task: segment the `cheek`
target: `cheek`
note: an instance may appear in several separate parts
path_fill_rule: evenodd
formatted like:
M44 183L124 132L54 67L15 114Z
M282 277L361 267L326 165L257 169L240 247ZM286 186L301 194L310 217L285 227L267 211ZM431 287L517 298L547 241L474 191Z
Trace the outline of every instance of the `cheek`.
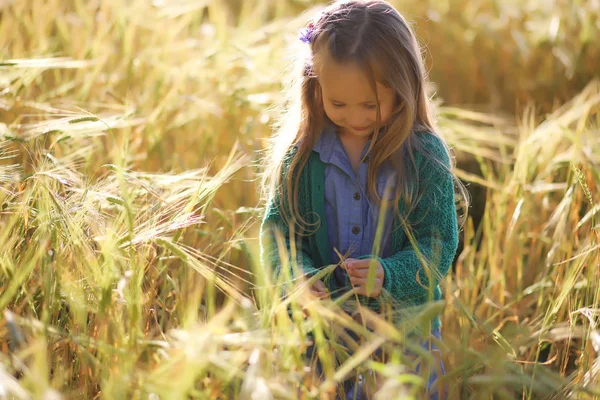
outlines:
M386 106L382 107L380 111L381 113L382 122L383 124L387 123L390 118L392 114L392 106L386 104Z
M325 105L324 108L326 115L333 121L338 120L342 118L342 113L337 109L331 106Z

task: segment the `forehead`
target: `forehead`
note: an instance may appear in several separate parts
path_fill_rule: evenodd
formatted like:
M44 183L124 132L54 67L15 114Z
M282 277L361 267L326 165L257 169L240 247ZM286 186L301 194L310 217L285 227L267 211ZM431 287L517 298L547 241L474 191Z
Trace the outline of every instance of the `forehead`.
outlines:
M328 99L351 104L357 104L365 102L376 102L376 97L366 72L357 63L340 63L326 56L315 59L315 61L319 83ZM380 101L385 97L391 94L392 89L387 87L380 82L376 82L376 90Z

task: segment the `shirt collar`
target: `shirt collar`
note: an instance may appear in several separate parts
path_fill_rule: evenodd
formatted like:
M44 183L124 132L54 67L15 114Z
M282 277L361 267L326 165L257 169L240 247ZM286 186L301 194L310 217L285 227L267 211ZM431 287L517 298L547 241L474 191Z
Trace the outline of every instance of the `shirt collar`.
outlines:
M320 154L334 147L337 137L336 130L336 126L331 123L326 123L321 133L317 139L315 144L312 150ZM299 148L305 138L301 138L293 147Z
M312 150L318 153L322 161L329 164L336 150L344 152L342 145L337 133L337 128L335 124L328 122L325 126L315 144ZM363 150L363 156L370 145L372 139L369 139ZM298 148L301 143L304 140L302 139L294 146Z
M335 125L331 124L327 124L321 133L314 146L312 150L319 154L321 160L326 163L330 163L330 161L336 149L339 145L341 148L341 143L337 135Z

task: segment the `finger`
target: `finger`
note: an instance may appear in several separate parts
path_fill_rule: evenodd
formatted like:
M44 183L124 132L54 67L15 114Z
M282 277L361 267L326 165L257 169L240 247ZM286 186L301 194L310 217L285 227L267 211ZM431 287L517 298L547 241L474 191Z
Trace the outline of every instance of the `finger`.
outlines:
M313 281L311 284L311 286L324 287L325 287L324 282L321 280L320 279Z
M367 291L366 287L360 287L356 289L356 292L357 294L369 297L375 297L379 296L380 292L380 290L376 288L374 288L371 292L367 293Z
M354 287L355 292L356 294L365 296L370 297L378 297L382 291L378 288L373 288L369 293L364 285L360 287Z
M367 280L369 277L369 270L360 270L362 271L357 271L349 272L348 275L352 280L352 278L359 279L363 279ZM383 280L383 272L377 271L376 271L374 275L374 278L379 280Z
M359 260L356 262L352 263L352 268L356 270L368 270L370 267L371 263L373 263L375 268L377 268L378 264L377 260L373 259L366 259L364 260Z
M366 287L368 280L365 278L352 278L352 276L350 280L352 284L352 285L356 287ZM373 281L373 287L377 287L381 286L381 280L377 278L376 277Z
M365 283L365 285L355 286L356 292L358 294L371 297L376 297L380 294L381 290L381 286L377 284L376 284L372 287L370 292L367 292L367 288Z
M349 276L359 278L365 278L368 276L369 272L369 270L367 269L352 269L348 271Z
M315 290L311 290L311 293L316 297L320 299L324 299L329 297L329 294L325 291Z
M352 258L346 258L341 264L342 267L347 270L347 269L352 267L355 264L360 261L360 260Z
M326 290L312 289L312 293L316 296L320 298L324 297L328 297L329 296L329 292Z

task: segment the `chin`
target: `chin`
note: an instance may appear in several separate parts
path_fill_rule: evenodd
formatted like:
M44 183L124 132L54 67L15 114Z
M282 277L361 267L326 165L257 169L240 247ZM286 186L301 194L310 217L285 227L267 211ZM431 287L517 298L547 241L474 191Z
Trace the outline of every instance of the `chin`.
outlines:
M370 129L357 131L352 129L348 129L348 131L357 136L363 137L367 137L372 135L374 131L374 129Z

